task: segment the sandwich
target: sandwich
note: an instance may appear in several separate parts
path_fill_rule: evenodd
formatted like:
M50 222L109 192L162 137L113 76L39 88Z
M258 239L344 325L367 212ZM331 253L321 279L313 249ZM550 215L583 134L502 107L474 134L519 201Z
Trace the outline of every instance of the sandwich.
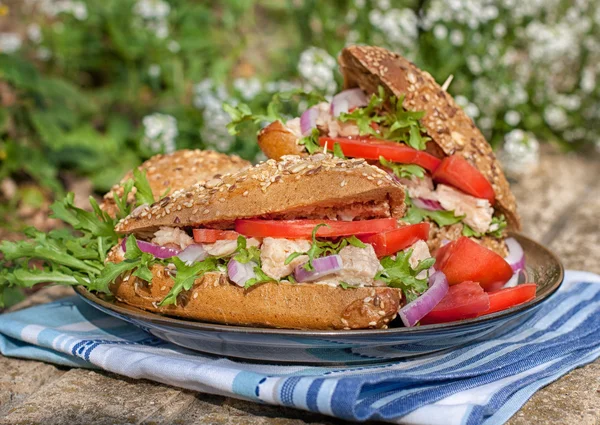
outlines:
M520 230L520 223L513 194L492 149L473 122L446 91L430 75L399 55L378 47L351 46L342 50L338 60L344 79L344 91L334 96L331 102L322 102L308 109L299 117L284 122L280 120L273 122L259 132L258 143L267 157L276 159L284 155L309 155L326 148L341 156L365 159L387 171L406 187L407 194L407 214L402 219L403 224L430 223L429 249L436 251L446 242L466 236L503 256L507 254L505 240L508 230Z
M189 150L183 149L170 154L158 154L146 161L134 170L128 172L118 184L114 185L108 193L104 195L101 209L107 212L113 217L117 214L118 209L116 199L122 197L125 191L125 186L134 179L134 173L145 173L153 199L159 199L177 190L187 188L200 181L207 180L214 176L235 172L251 166L249 162L236 155L228 155L208 150ZM137 187L132 187L127 199L128 203L134 204Z
M110 250L106 266L113 279L109 289L119 301L149 311L196 320L234 325L310 329L385 329L408 299L414 299L428 288L428 271L433 263L426 243L429 227L424 223L419 235L403 234L398 222L406 210L404 189L386 172L362 159L342 159L322 153L309 156L282 156L279 161L269 160L246 170L201 182L186 190L179 190L153 204L140 207L117 224L116 230L124 238Z

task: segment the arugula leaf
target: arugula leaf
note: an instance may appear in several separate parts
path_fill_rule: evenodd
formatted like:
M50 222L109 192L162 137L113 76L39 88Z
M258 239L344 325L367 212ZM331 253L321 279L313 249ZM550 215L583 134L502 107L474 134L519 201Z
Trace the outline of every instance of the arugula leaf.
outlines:
M430 258L420 261L414 270L411 266L409 260L413 252L412 248L397 253L395 257L385 257L381 260L382 270L376 275L375 279L385 282L388 286L401 289L409 302L415 299L428 289L428 278L420 279L416 276L424 270L428 270L435 262L435 258Z
M146 204L151 206L155 201L154 196L152 190L144 172L140 171L137 167L133 171L134 181L134 185L137 189L136 194L136 200L138 205Z
M491 222L490 227L487 232L477 232L464 222L463 227L462 235L468 237L474 237L479 238L488 235L499 239L504 237L504 229L508 226L504 215L501 215L497 217L493 217Z
M415 207L407 193L405 200L405 203L408 207L406 214L402 219L402 221L412 224L417 224L422 222L427 217L434 221L439 227L448 226L460 222L465 216L455 216L454 211L432 211Z
M276 282L276 280L270 277L263 272L259 265L255 266L253 270L257 277L247 280L244 286L245 290L257 284L269 282Z
M363 108L357 108L351 112L341 114L338 118L341 122L354 121L358 127L360 135L366 136L368 135L405 144L418 150L425 150L427 141L431 139L424 135L425 130L419 121L425 116L425 111L408 111L403 108L404 97L387 96L383 87L379 86L378 93L372 95L368 105Z
M75 206L73 193L69 193L63 200L54 202L50 207L53 212L52 217L63 221L71 225L74 229L89 233L93 236L97 236L112 237L116 239L116 234L114 230L115 220L110 217L107 213L99 210L92 212L86 211ZM96 201L90 196L90 202L93 206L97 207Z
M309 153L311 155L318 151L322 148L319 143L319 139L320 133L318 129L314 128L309 135L299 139L298 144L300 145L304 145Z
M410 178L415 175L418 178L425 178L425 170L418 165L414 164L399 164L388 161L382 156L379 157L380 164L389 169L399 178Z
M314 270L313 261L317 258L338 253L345 247L349 245L361 248L366 248L365 244L353 235L347 238L342 238L335 242L327 240L321 241L316 238L316 234L319 228L327 225L323 223L316 225L312 232L312 242L308 251L304 252L296 252L289 255L283 264L289 264L296 258L303 255L307 255L309 257L309 261L303 266L306 270L310 271Z
M334 156L342 159L346 159L346 158L341 148L340 144L336 142L333 147L333 154Z
M340 281L339 284L340 287L345 290L348 289L356 289L356 287L349 284L343 281Z
M244 123L251 123L257 127L264 122L270 122L278 120L284 122L286 119L281 111L284 102L289 102L294 99L298 99L298 101L305 101L309 107L317 103L325 101L324 95L316 92L307 92L302 89L295 89L274 94L266 109L266 113L254 113L247 104L240 103L236 106L224 103L222 109L230 115L231 121L227 125L228 132L232 135L237 135L240 131L240 126Z
M165 298L158 305L163 306L172 304L177 305L177 296L184 290L190 290L193 286L194 282L208 272L219 271L218 264L220 260L214 257L209 257L202 261L188 265L177 257L173 257L168 260L175 264L177 272L174 278L174 283L171 289Z
M237 245L236 252L232 258L240 263L245 264L251 261L256 262L260 267L260 252L259 248L254 246L247 248L247 240L244 236L240 235L237 239Z

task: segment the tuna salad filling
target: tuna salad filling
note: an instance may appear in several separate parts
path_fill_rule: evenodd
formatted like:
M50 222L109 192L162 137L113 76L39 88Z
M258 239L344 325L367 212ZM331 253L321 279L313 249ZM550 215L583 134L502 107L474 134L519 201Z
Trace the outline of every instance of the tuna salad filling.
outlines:
M238 220L235 230L207 229L193 229L162 227L145 240L130 236L114 249L114 256L123 262L141 258L141 265L132 274L150 283L152 279L151 267L156 264L164 265L176 282L160 305L177 304L178 297L190 289L205 273L218 272L226 275L230 284L249 289L256 285L269 282L292 284L326 285L350 290L359 287L393 287L402 289L406 300L411 301L427 290L429 274L434 262L426 243L429 226L416 234L411 225L400 227L393 217L349 222L333 220Z

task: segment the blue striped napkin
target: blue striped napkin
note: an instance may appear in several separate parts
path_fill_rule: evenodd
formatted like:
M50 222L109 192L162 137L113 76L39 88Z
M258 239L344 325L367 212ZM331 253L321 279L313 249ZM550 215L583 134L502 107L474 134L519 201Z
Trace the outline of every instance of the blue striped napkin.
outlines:
M529 319L525 326L498 333L489 339L454 350L412 359L368 366L338 367L312 367L250 364L196 353L159 340L132 325L106 315L75 297L0 316L0 352L4 355L45 361L75 367L99 368L134 378L144 378L189 389L278 405L290 406L350 420L375 419L413 424L502 424L521 407L535 391L577 367L593 361L600 356L600 276L589 273L568 271L562 288Z

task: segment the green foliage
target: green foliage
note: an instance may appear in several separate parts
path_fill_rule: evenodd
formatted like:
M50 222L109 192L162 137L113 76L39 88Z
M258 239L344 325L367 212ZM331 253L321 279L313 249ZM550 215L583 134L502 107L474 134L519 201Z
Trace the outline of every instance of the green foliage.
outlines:
M414 269L411 266L409 260L413 252L412 248L407 250L398 252L394 257L385 257L380 261L383 268L374 279L384 281L389 287L401 288L409 303L428 289L428 278L421 279L416 277L423 271L432 267L435 262L435 258L430 258L420 261Z

